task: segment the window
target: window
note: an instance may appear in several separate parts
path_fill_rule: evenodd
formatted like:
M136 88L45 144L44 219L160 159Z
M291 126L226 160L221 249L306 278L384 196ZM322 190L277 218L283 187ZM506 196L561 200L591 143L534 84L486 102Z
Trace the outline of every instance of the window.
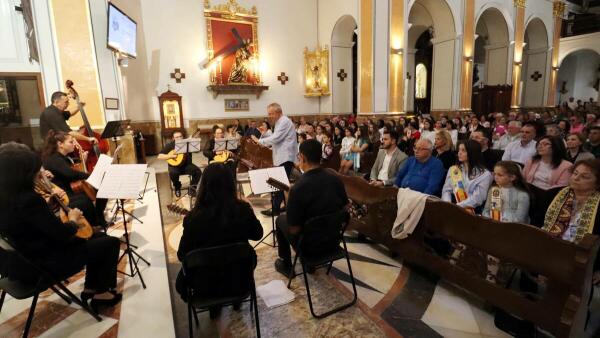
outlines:
M427 98L427 68L423 63L419 63L416 67L415 76L416 81L415 82L415 98L422 99Z

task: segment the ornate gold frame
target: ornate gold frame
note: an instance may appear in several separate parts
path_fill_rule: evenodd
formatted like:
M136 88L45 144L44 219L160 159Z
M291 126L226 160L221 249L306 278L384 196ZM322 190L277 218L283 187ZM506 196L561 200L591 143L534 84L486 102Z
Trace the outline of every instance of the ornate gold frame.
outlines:
M209 61L214 59L213 38L211 20L216 20L220 21L248 23L252 26L253 45L254 44L256 58L260 61L259 45L257 31L258 19L256 7L254 5L251 9L247 9L237 4L236 0L230 0L225 4L219 4L211 7L209 0L204 0L204 15L206 19L207 41L207 49ZM212 85L216 85L218 81L211 77L210 81ZM261 73L259 76L259 85L263 81ZM251 86L255 84L247 84Z
M306 46L304 50L304 61L305 67L304 71L305 79L305 92L304 96L309 97L313 97L326 96L330 95L329 84L329 52L328 47L326 44L323 49L317 47L315 51L309 51Z

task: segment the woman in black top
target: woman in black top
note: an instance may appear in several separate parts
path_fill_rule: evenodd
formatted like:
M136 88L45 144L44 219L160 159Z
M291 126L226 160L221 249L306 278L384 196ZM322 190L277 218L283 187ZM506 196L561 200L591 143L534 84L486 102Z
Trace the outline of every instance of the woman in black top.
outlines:
M92 297L91 305L95 309L102 305L111 306L119 302L122 296L115 291L116 284L117 264L120 242L117 238L103 235L84 240L76 237L77 227L75 221L81 217L82 211L73 208L68 214L69 222L63 224L52 212L43 198L34 192L34 181L42 174L40 158L31 151L15 145L0 148L0 234L6 237L19 252L34 263L40 266L58 280L64 280L86 267L85 288L81 297L85 301ZM37 273L32 268L14 260L14 256L1 258L0 275L28 283L37 281Z
M456 164L457 160L457 155L452 150L453 146L452 139L450 133L446 130L441 130L436 133L435 137L435 141L433 155L441 160L446 171L452 166Z
M106 227L106 222L103 214L107 203L107 199L96 199L96 205L83 193L76 193L71 189L70 184L75 181L88 179L89 174L76 170L72 168L73 160L67 155L73 152L75 147L75 139L70 135L63 132L56 132L50 129L42 153L43 167L54 175L52 182L66 192L69 198L69 206L73 208L78 208L83 211L85 218L94 226Z
M187 254L196 249L252 240L259 240L263 234L263 229L250 204L238 198L234 179L227 167L219 163L213 163L206 168L202 176L195 206L183 220L183 233L177 253L179 261L183 261ZM214 296L216 292L226 295L240 289L239 280L212 280L205 275L194 282L196 291L202 293L202 289ZM180 270L176 283L176 289L185 301L186 295L186 282ZM211 317L216 317L218 309L211 309Z

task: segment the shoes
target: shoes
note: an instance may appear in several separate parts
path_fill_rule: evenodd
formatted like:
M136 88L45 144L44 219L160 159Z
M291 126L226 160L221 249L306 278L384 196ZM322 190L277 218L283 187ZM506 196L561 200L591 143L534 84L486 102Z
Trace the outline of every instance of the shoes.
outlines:
M276 271L287 277L288 279L293 277L294 275L291 264L285 263L282 258L278 258L275 263L275 267Z
M175 195L177 198L181 197L181 188L179 187L180 188L176 188L175 191Z
M93 297L95 293L89 292L82 292L80 297L82 301L82 302L87 304L88 300Z
M92 298L90 304L91 307L97 314L100 307L111 307L119 303L122 299L122 294L110 292L113 293L114 297L110 299L98 299Z
M269 217L275 216L279 216L280 214L280 212L278 211L273 212L273 210L272 209L268 209L266 210L262 210L261 213L262 214Z

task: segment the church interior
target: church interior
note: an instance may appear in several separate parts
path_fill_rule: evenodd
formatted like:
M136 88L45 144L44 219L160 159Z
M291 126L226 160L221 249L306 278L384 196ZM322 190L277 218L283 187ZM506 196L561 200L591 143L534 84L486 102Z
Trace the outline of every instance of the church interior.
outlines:
M0 0L0 337L414 337L489 338L512 337L600 337L600 75L600 0Z

